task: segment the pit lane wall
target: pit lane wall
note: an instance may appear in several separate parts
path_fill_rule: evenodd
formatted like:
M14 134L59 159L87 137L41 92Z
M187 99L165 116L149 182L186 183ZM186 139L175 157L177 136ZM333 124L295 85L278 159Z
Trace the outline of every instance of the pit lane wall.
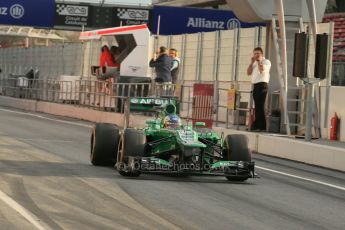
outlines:
M250 148L254 151L268 155L292 160L328 168L343 171L345 172L345 149L308 142L301 140L292 139L284 137L274 136L268 134L258 133L253 133L216 127L213 129L220 133L224 132L225 135L230 134L244 134L249 138ZM100 122L113 123L122 126L124 123L124 118L123 114L105 112L78 107L71 105L60 104L45 102L21 99L0 96L0 106L22 109L27 111L38 112L67 117L75 118L95 122ZM143 127L147 118L146 116L131 115L129 125L133 127Z

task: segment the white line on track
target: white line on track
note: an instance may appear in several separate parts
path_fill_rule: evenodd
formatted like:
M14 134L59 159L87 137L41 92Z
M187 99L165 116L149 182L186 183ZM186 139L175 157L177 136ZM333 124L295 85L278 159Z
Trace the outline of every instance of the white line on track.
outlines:
M74 141L67 140L63 140L47 139L40 139L24 138L16 138L16 140L21 141L33 141L44 142L48 142L53 143L51 142L58 143L74 143Z
M89 125L75 122L67 121L62 120L58 119L49 118L41 115L29 113L27 112L23 112L10 110L4 109L0 109L0 111L2 111L6 112L20 114L35 117L39 118L53 121L62 123L74 125L84 127L92 127L92 125Z
M333 188L334 188L345 191L345 187L343 187L335 185L320 181L309 178L299 176L283 172L267 168L259 166L254 167L256 168L267 171L278 174L298 179L315 183L319 184Z
M295 175L279 171L263 167L259 166L256 166L256 168L274 173L290 177L298 179L315 183L345 191L345 187L343 187L335 185L320 181ZM15 113L19 114L32 116L43 119L50 120L63 123L80 126L85 127L93 127L90 125L82 124L80 123L67 121L56 119L50 118L35 114L24 112L15 111L4 109L0 109L0 111ZM1 189L0 191L1 193Z
M0 190L0 199L21 215L28 221L38 229L43 230L45 229L33 215L29 212L22 206L15 201Z

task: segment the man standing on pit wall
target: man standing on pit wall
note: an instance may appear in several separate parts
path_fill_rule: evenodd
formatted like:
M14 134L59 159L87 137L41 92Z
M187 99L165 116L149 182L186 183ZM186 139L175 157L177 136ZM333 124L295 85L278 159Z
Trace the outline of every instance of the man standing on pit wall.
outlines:
M173 48L169 49L169 55L172 59L172 65L171 72L172 80L172 84L176 84L178 80L179 72L180 60L181 59L177 57L177 50Z
M155 68L156 76L155 80L156 84L156 94L159 96L166 95L168 91L168 86L171 85L172 81L171 72L172 65L172 61L171 57L168 56L168 52L167 48L162 46L158 50L154 55L149 64L150 67Z
M268 90L268 85L270 78L270 74L271 62L263 56L263 51L261 47L256 47L253 51L253 55L251 59L251 62L247 68L247 72L248 76L251 76L251 80L253 85L253 96L255 107L255 120L252 126L252 131L265 131L266 129L265 106L265 102Z
M170 68L171 70L172 64L172 60L168 55L167 48L163 46L161 46L154 55L149 64L151 68L152 67L155 68L156 76L155 81L158 83L170 83L172 82L171 73Z

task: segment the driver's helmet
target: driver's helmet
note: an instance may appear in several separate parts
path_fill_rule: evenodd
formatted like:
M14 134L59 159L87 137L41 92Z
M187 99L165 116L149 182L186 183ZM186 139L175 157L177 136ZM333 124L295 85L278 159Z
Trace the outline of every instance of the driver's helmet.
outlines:
M164 120L164 128L177 128L181 126L181 119L176 114L173 114L166 116Z

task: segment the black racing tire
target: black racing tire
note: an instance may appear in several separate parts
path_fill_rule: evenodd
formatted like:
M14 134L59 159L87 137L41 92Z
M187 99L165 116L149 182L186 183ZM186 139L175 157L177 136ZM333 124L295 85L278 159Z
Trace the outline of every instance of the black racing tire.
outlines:
M226 176L226 178L228 181L239 182L243 182L247 180L248 178L248 176Z
M90 160L93 165L98 166L114 166L116 162L117 157L118 147L120 137L120 133L119 129L116 125L105 123L98 123L92 128L91 141L91 149Z
M129 156L134 157L141 157L144 153L145 146L146 142L146 137L143 131L135 129L129 128L124 131L121 146L122 144L122 155L119 163L121 163L125 167L128 162L128 158ZM118 167L119 174L123 176L130 177L137 177L142 173L138 170L134 171L128 171L122 170L123 167Z
M139 177L141 173L140 171L134 171L136 172L128 171L123 171L119 170L119 174L125 177Z
M251 161L252 157L251 156L251 151L249 147L249 144L247 136L240 134L234 134L232 135L227 135L225 138L224 143L225 147L223 151L223 158L224 160L235 161Z
M129 128L124 131L124 156L126 157L131 156L138 157L136 156L141 156L143 155L146 142L146 137L143 130L139 130L131 128Z
M223 151L223 158L224 160L235 161L245 161L250 162L252 159L247 136L240 134L235 134L231 135L227 135L225 138L224 143L225 147ZM248 175L237 175L235 176L226 176L226 178L230 181L244 181L248 179Z

